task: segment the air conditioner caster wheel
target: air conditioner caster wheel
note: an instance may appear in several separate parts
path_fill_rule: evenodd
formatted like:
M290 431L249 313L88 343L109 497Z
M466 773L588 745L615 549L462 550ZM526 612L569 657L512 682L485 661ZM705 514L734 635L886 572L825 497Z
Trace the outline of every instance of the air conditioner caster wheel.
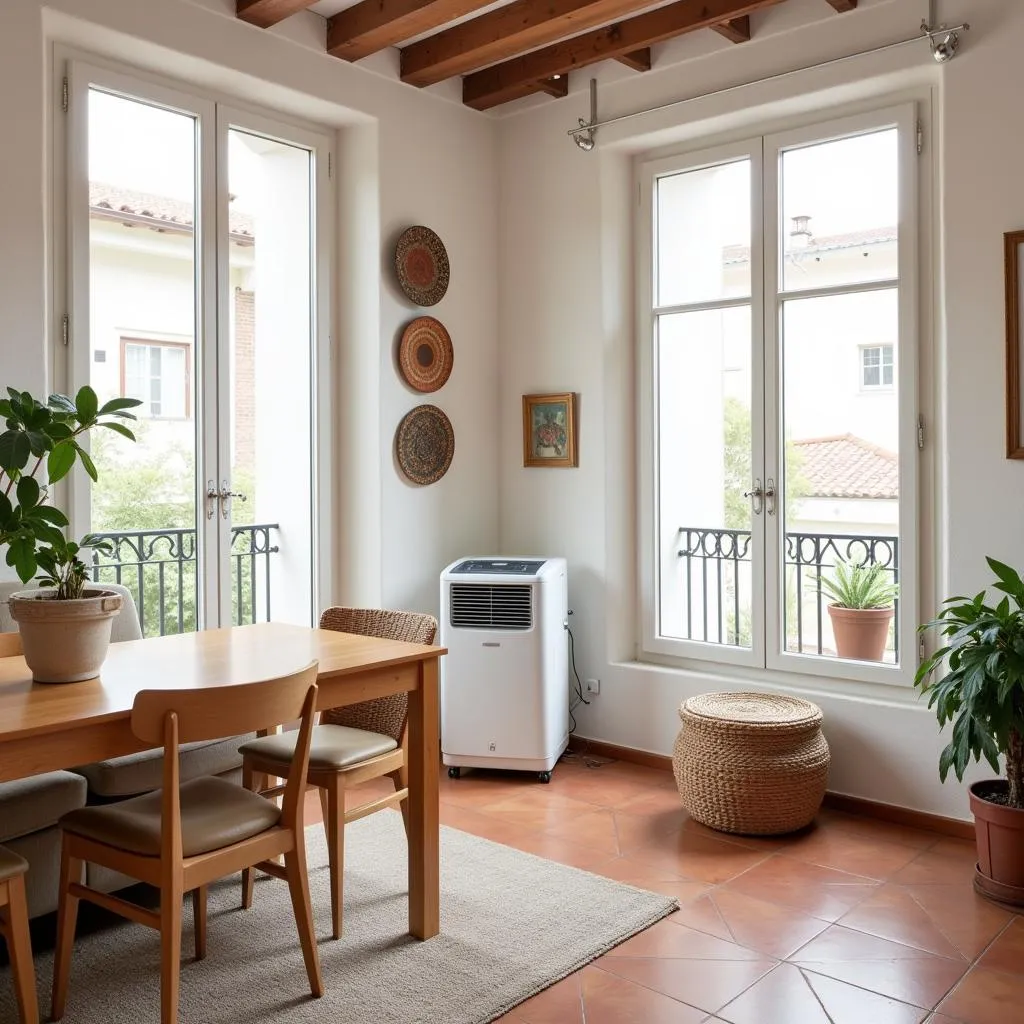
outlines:
M546 784L551 782L551 775L550 771L542 771L538 773L538 777L539 781Z
M456 766L452 766L448 768L448 774L449 778L454 779L460 778L461 772L461 768Z

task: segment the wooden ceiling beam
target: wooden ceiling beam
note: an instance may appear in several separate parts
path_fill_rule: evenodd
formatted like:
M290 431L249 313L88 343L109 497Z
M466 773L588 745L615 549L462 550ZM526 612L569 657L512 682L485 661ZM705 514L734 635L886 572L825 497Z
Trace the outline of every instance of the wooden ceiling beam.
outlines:
M484 110L508 101L525 82L534 82L621 56L683 34L731 20L783 1L781 0L677 0L677 2L624 21L531 52L466 76L463 81L463 103L476 109Z
M404 82L422 87L459 75L468 73L585 30L601 25L651 6L652 0L514 0L514 2L404 48L401 52L401 77Z
M615 59L620 63L636 71L641 72L649 71L652 66L652 54L650 46L628 53L618 55Z
M552 79L543 80L540 82L536 83L537 87L536 91L541 91L552 97L559 98L566 96L568 92L569 78L568 74L564 74Z
M446 23L487 6L491 0L363 0L357 4L328 19L327 51L334 56L353 61L439 27Z
M733 19L711 26L712 30L732 42L737 44L749 41L751 37L750 17L747 15L740 18Z
M317 0L236 0L236 14L239 19L262 28L267 28L274 25L296 13L313 5Z
M848 12L856 9L858 5L858 0L825 0L838 12Z

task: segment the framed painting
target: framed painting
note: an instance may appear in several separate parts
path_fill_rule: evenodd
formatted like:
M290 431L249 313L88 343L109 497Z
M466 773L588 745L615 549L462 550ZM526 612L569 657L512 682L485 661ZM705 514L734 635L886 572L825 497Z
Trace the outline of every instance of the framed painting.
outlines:
M1024 426L1024 360L1022 330L1022 311L1024 307L1024 278L1021 273L1024 266L1024 229L1004 234L1006 350L1006 390L1007 458L1024 460L1024 438L1021 431Z
M523 395L523 420L524 466L551 467L576 467L578 463L576 428L576 393Z

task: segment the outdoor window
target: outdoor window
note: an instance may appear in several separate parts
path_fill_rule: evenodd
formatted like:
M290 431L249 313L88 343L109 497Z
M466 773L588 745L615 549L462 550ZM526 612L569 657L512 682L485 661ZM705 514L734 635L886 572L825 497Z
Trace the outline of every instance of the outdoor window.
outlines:
M189 346L182 344L167 344L150 341L122 339L122 394L126 397L138 399L143 403L138 410L139 415L150 418L187 418L190 414L190 359Z
M643 405L641 506L645 652L875 682L910 683L915 662L916 578L915 238L917 157L912 106L851 118L640 166L643 251L640 272ZM876 620L874 647L851 646L833 590L849 574L873 574L883 611L856 620ZM879 392L870 404L860 397L865 388Z
M865 346L861 348L861 388L868 389L891 388L893 384L893 345L884 345L882 346Z

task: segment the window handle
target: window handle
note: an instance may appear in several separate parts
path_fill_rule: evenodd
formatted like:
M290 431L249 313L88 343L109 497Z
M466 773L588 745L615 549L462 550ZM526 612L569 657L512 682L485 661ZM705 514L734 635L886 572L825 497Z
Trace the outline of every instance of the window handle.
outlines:
M753 515L761 515L764 505L764 492L762 489L761 478L755 479L753 489L743 493L744 498L751 499Z
M765 496L767 504L767 511L769 516L774 516L776 513L776 501L777 493L774 480L772 478L768 478L765 491Z
M232 498L242 502L247 502L247 495L241 492L234 492L229 489L227 481L222 481L220 492L218 496L221 502L221 512L224 519L228 518L229 512L229 504Z

